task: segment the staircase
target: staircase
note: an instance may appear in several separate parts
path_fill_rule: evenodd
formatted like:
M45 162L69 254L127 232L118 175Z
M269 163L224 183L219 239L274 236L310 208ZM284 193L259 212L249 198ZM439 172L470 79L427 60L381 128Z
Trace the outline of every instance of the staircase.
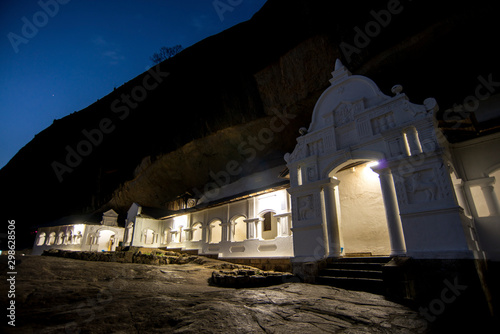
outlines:
M350 290L363 291L378 294L384 294L384 288L382 270L382 266L390 261L390 257L345 257L338 259L328 259L327 266L319 272L316 283L327 285Z

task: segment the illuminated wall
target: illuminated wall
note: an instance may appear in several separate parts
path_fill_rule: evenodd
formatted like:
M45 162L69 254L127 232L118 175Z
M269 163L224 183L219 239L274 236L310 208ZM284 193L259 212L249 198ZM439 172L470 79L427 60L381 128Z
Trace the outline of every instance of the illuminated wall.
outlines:
M378 174L374 172L365 164L335 174L340 182L338 187L341 217L340 224L343 248L343 254L356 253L371 253L374 255L390 255L390 246L384 206Z

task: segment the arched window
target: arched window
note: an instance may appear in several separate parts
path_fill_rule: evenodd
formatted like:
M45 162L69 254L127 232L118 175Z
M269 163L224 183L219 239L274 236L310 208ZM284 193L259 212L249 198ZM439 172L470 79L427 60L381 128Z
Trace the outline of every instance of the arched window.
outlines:
M56 237L56 233L55 232L51 232L49 235L47 242L47 245L54 245Z
M64 232L59 232L57 237L56 244L59 245L63 244L64 240Z
M221 242L222 238L222 232L221 221L219 220L215 220L217 221L213 221L209 226L210 230L209 243L217 243Z
M202 223L198 222L199 223L195 223L192 228L192 241L201 241L203 236Z
M42 246L45 242L46 237L46 233L44 232L43 232L39 234L38 238L37 243L36 245L38 246Z
M261 217L265 220L262 223L262 238L265 240L271 240L276 238L277 234L277 220L274 216L275 212L267 212Z
M143 231L143 240L144 244L153 244L154 242L154 237L155 233L152 229L148 229Z
M245 217L241 216L234 220L235 225L234 226L234 236L233 241L238 242L246 240L247 236L247 225L245 221L244 222Z

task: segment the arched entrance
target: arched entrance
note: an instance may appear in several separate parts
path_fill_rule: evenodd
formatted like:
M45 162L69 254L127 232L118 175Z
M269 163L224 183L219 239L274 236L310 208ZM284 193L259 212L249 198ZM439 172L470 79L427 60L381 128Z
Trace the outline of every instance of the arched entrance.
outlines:
M99 233L98 246L97 250L98 252L107 251L113 251L116 249L116 245L117 241L115 238L115 232L114 232L110 230L101 230L97 233Z
M361 255L365 256L378 255L390 255L391 251L384 203L378 174L373 171L371 167L377 165L377 161L363 160L349 160L331 172L330 176L340 181L336 191L336 203L339 220L340 239L342 250L342 255L346 256Z

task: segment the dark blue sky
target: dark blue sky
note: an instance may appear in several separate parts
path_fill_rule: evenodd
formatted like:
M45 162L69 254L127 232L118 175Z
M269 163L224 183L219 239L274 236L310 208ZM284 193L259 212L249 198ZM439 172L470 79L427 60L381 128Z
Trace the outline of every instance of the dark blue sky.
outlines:
M0 168L4 166L12 157L38 133L52 124L54 119L59 119L75 111L83 109L152 66L149 57L161 47L180 44L185 48L207 37L215 34L248 19L264 5L265 0L221 0L217 2L219 10L215 9L213 0L150 0L146 1L88 0L44 0L38 1L0 0Z

